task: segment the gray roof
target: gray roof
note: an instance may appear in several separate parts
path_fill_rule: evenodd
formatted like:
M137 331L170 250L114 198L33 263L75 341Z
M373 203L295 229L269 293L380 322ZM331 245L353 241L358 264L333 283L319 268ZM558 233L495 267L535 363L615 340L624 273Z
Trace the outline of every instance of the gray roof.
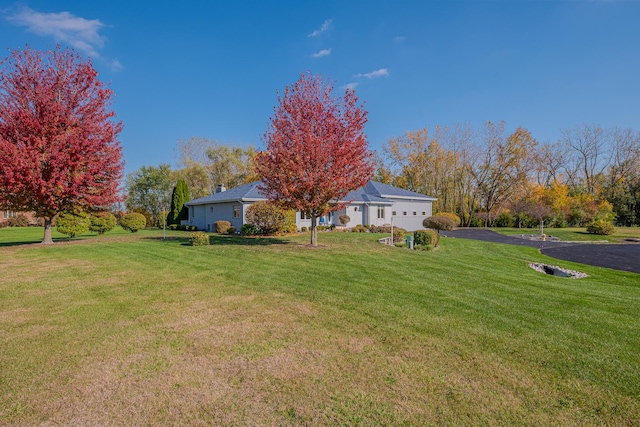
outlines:
M201 198L189 201L184 204L189 205L194 205L240 201L251 201L266 200L266 198L259 192L257 187L262 182L256 181L249 184L247 184Z
M375 181L369 181L365 187L367 194L371 194L379 197L390 198L410 199L415 200L427 200L434 201L438 199L416 192L403 189L390 185Z
M343 200L358 203L365 203L388 204L393 203L388 199L399 199L433 201L438 199L426 195L374 181L369 181L366 185L356 190L350 192ZM259 191L258 188L262 181L256 181L238 187L187 202L185 205L196 205L240 201L250 201L267 200Z

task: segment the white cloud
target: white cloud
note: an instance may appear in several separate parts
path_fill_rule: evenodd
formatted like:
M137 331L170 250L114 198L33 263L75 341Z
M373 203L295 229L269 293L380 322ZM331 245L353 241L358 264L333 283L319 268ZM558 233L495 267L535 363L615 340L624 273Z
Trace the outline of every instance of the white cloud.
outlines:
M331 48L327 49L324 49L312 54L312 57L317 58L327 56L331 54Z
M19 12L6 18L17 25L26 27L28 31L41 36L53 37L56 41L65 43L84 52L88 55L94 58L100 58L97 49L104 47L104 37L98 33L105 25L99 20L95 19L91 20L76 16L68 12L50 13L42 13L26 7Z
M371 79L376 78L389 76L389 72L387 68L383 68L367 73L360 73L355 75L354 77L363 77Z
M343 87L346 89L354 90L359 84L358 82L352 82L347 84Z
M115 72L121 71L124 67L123 66L118 59L114 59L113 61L112 59L110 66L111 66L111 70Z
M320 28L314 31L307 36L309 37L316 37L323 33L329 29L333 19L329 19L324 22Z

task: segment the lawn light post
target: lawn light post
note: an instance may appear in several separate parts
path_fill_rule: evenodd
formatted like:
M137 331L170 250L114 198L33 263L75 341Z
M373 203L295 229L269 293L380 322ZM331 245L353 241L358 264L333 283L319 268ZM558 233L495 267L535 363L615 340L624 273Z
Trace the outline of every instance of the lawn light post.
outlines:
M394 244L393 224L393 215L391 215L391 228L390 226L391 236L390 245L393 246Z

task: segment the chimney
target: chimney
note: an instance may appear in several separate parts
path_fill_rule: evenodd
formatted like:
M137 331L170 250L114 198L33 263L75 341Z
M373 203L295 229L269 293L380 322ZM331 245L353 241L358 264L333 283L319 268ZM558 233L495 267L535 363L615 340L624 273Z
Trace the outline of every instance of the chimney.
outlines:
M216 194L219 193L226 191L226 189L224 185L223 184L219 184L216 190Z

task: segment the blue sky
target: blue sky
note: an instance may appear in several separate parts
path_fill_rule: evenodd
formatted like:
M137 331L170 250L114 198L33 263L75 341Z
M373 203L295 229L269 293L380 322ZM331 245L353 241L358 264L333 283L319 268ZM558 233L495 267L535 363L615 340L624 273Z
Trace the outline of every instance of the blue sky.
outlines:
M263 147L261 139L277 101L276 92L295 82L304 71L319 73L335 82L337 92L351 84L369 112L367 131L371 148L379 150L383 142L406 131L462 122L479 128L485 120L506 121L509 131L523 125L541 142L556 142L562 128L588 123L640 129L640 2L631 0L513 1L212 1L28 1L0 3L0 39L4 48L52 48L57 43L75 48L91 58L96 69L117 95L112 106L125 126L121 139L128 173L143 165L174 164L176 141L194 136L207 137L238 145Z

